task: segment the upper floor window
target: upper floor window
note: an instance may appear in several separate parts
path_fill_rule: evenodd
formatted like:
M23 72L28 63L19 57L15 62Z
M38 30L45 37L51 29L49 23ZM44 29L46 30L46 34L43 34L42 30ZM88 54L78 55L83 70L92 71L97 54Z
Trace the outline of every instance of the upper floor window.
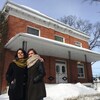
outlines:
M60 36L56 35L55 36L55 40L57 41L64 42L64 38Z
M78 41L73 42L75 43L75 46L82 47L82 43Z
M84 64L80 63L81 64L77 64L78 74L78 78L84 78L85 76L84 68Z
M27 27L27 33L33 34L34 35L39 36L39 30L35 28L31 27Z

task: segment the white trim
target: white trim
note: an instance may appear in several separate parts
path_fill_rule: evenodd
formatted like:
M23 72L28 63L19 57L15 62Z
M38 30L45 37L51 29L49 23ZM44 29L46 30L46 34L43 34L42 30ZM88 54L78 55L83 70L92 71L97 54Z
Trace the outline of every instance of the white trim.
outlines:
M55 40L55 36L60 37L64 40L63 41L59 41L60 42L64 42L65 44L65 37L61 36L57 34L54 35L54 40ZM56 40L57 41L59 40Z
M58 59L57 60L56 58L55 63L58 62L64 62L64 64L66 64L66 60Z
M74 44L75 46L82 47L82 43L79 41L75 41Z
M43 14L38 11L35 10L28 7L27 7L13 3L14 2L7 2L5 5L5 7L3 9L4 12L4 9L9 9L9 14L13 16L15 16L19 18L21 18L28 21L33 22L40 25L45 26L45 27L53 29L62 33L67 34L76 38L83 39L81 40L88 41L90 37L84 33L69 26L61 22L54 19Z
M40 31L40 29L35 27L33 27L29 25L27 25L27 29L29 27L33 29L35 29L39 31L39 35L37 36L41 36Z
M83 76L78 76L79 80L81 78L85 78L85 75L84 64L82 63L79 64L77 63L77 69L78 71L78 68L82 68L83 70ZM80 66L78 66L78 65L82 65ZM80 74L79 72L78 74ZM81 74L82 74L82 73L81 72Z

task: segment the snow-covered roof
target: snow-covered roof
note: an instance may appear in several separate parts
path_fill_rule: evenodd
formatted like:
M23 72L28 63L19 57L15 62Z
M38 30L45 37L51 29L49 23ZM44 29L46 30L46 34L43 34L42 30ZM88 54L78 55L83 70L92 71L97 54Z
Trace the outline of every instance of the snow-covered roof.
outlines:
M27 50L28 49L33 47L38 53L42 55L51 56L63 58L68 59L79 61L84 61L85 63L86 59L88 63L89 62L100 61L100 53L96 52L83 48L75 46L70 44L64 43L49 39L43 37L35 36L31 34L25 33L20 33L11 38L5 46L7 48L11 50L16 51L17 49L22 47L23 45L23 41L26 41L27 43L26 48L27 46ZM70 55L70 59L69 57Z

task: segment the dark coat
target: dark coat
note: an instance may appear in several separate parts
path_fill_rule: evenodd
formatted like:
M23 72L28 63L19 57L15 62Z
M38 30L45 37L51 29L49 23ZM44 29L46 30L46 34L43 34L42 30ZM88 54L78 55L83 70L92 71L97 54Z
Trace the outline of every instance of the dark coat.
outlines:
M10 100L26 100L24 99L25 97L25 93L26 85L27 81L26 83L27 79L27 68L25 67L26 68L21 68L17 66L13 61L9 66L9 67L6 74L6 79L9 85L8 95L9 95ZM11 84L11 83L14 79L14 84Z
M27 93L28 91L27 95L28 93L27 99L30 100L39 100L43 98L44 97L46 97L46 93L45 86L43 79L45 75L45 72L44 67L42 61L41 63L39 59L34 65L29 68L28 69L28 85L27 83L28 87L27 89L28 89Z

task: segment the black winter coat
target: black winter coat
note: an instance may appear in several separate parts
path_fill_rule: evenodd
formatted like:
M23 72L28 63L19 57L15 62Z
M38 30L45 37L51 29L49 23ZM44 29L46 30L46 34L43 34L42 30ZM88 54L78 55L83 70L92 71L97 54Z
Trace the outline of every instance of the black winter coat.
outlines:
M27 90L28 88L27 93L28 91L27 95L28 93L27 98L29 100L40 100L44 97L46 97L46 93L45 86L43 79L45 75L45 72L44 67L42 61L41 63L39 59L34 65L29 68L28 69L28 85L27 83L28 87Z
M25 67L26 68L21 68L17 66L13 61L9 66L9 67L6 74L6 79L9 85L9 87L8 94L11 100L25 100L25 94L26 90L24 89L26 89L27 75L27 68ZM12 81L14 81L14 84L11 84Z

